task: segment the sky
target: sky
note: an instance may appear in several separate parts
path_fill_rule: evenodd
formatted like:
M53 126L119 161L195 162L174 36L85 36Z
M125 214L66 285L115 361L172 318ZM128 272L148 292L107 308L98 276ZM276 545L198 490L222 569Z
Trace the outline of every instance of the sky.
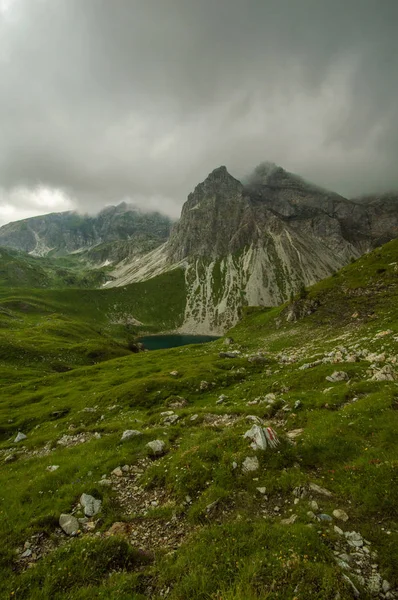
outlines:
M189 192L215 168L224 164L237 179L246 175L260 162L270 161L347 197L398 189L398 0L0 0L0 224L39 214L72 209L93 214L106 205L127 201L177 217Z

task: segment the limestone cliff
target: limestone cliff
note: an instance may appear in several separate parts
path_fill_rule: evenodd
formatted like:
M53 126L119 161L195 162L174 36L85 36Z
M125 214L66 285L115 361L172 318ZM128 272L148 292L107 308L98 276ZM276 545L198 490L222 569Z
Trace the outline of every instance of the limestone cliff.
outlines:
M230 175L225 167L218 167L190 194L182 209L181 219L174 227L168 242L141 258L123 261L113 274L117 279L108 285L123 285L131 281L146 279L173 268L184 267L187 297L183 330L200 333L222 332L236 322L243 305L276 305L285 301L303 285L307 286L331 274L361 254L398 235L398 196L393 194L381 197L350 200L315 186L271 163L264 163L242 182Z

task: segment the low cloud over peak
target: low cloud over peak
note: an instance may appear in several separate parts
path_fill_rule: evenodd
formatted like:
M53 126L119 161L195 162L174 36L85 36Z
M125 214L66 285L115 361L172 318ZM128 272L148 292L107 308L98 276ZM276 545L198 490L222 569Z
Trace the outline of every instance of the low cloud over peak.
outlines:
M234 176L240 178L266 159L346 196L398 187L396 160L398 153L398 45L395 28L398 20L398 5L395 0L302 1L280 0L222 0L218 2L186 0L136 0L116 2L105 0L0 0L0 14L0 223L37 213L72 208L92 212L125 199L177 216L188 193L218 165L225 164Z

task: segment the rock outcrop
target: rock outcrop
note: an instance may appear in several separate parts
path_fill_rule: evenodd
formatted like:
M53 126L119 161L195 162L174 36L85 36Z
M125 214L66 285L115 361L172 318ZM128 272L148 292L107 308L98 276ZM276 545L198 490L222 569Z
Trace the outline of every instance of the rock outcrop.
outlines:
M238 320L243 306L250 305L275 306L285 301L299 290L328 276L365 252L397 236L398 230L398 194L357 200L348 200L338 194L321 189L271 163L263 163L243 183L230 175L224 166L215 169L189 196L182 209L181 219L174 227L168 242L140 259L130 262L126 261L112 273L116 279L107 285L124 285L129 282L148 279L176 267L184 267L187 300L182 330L194 333L222 333Z

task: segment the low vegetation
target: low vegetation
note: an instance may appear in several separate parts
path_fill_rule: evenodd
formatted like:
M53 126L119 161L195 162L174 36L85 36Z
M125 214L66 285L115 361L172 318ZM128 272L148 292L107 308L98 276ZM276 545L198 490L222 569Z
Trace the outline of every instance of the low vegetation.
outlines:
M127 313L154 330L173 329L183 314L183 272L175 271L156 281L108 290L1 290L2 388L0 407L0 559L1 597L27 599L137 599L205 600L306 599L398 598L398 443L396 433L398 426L398 242L392 242L348 266L277 309L247 308L241 322L223 338L211 343L136 354L127 351L117 319ZM272 427L281 442L277 447L254 451L244 434L255 424ZM78 500L83 492L102 501L99 513L85 519ZM61 513L73 514L82 520L76 536L68 536L58 527ZM146 445L155 439L164 442L164 450L156 456ZM257 457L258 465L253 471L243 469L246 459ZM122 441L125 430L136 430L140 433ZM105 352L87 359L89 347ZM15 444L19 431L28 437Z

